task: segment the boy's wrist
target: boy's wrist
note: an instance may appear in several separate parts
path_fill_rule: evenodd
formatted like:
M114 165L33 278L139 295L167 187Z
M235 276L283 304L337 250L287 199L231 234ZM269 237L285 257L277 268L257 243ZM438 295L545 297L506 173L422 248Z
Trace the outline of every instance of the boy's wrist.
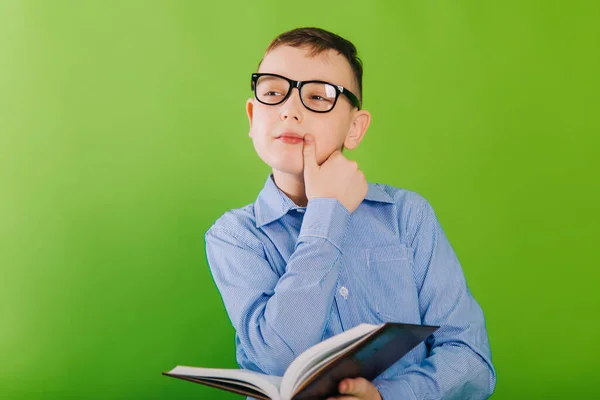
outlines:
M336 198L314 198L309 200L306 209L299 235L299 237L308 236L326 238L341 251L347 230L351 214Z

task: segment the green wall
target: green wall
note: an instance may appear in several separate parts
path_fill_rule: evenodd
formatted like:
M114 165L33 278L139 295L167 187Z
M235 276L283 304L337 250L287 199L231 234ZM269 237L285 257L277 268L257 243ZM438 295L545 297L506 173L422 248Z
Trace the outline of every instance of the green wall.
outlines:
M599 135L599 3L594 1L316 1L290 2L258 0L253 2L151 1L0 0L0 399L178 399L191 398L236 399L241 397L159 375L177 364L235 368L233 331L205 261L203 233L225 211L254 201L269 172L253 151L243 104L250 94L249 79L269 41L284 30L313 24L343 35L356 44L365 64L365 107L373 113L373 123L361 147L348 155L357 160L370 180L415 190L430 200L462 263L470 288L484 309L499 381L494 399L589 398L600 395L598 316Z

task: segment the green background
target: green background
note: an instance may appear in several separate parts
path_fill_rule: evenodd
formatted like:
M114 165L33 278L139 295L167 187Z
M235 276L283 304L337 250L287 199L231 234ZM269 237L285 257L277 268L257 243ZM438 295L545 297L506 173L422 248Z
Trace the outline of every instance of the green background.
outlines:
M589 398L600 396L598 325L599 127L599 100L600 8L597 1L352 1L254 2L0 0L0 399L124 399L193 398L236 399L242 397L159 375L176 365L235 367L233 331L206 264L203 234L221 213L254 201L269 172L252 148L244 108L250 77L270 40L285 30L308 24L331 30L355 42L364 61L365 107L373 113L373 123L360 148L347 154L357 160L369 179L417 191L431 202L462 263L470 288L485 311L498 382L494 399Z

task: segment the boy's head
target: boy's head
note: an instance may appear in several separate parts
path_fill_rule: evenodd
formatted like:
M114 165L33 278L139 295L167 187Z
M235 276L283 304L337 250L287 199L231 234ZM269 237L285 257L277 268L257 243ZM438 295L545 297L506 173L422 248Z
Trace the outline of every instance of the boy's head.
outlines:
M272 167L275 176L283 174L300 178L303 174L303 136L308 133L315 137L318 163L324 162L332 152L345 148L354 149L359 145L370 123L370 113L362 108L362 65L354 45L337 35L318 28L300 28L281 34L269 45L257 71L252 77L253 97L247 100L246 109L250 124L250 136L253 140L256 151L262 160Z

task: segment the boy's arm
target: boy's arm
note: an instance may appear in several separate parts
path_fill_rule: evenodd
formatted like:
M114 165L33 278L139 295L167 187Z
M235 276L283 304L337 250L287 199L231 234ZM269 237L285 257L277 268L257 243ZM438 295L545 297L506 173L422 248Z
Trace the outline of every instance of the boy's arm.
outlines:
M209 266L239 340L238 347L238 363L242 367L273 375L281 376L292 361L306 349L322 340L333 302L334 292L340 269L341 246L346 232L350 215L347 209L333 198L317 198L309 201L294 252L289 259L284 274L280 277L269 263L260 240L250 231L229 215L213 226L206 234L206 249Z
M491 353L482 310L468 289L461 266L430 205L424 198L420 198L421 202L417 215L408 222L408 242L414 250L414 269L419 297L420 314L423 324L441 326L433 335L429 356L421 364L409 366L391 379L374 381L384 400L449 399L483 399L490 396L495 387L496 375L491 360Z

